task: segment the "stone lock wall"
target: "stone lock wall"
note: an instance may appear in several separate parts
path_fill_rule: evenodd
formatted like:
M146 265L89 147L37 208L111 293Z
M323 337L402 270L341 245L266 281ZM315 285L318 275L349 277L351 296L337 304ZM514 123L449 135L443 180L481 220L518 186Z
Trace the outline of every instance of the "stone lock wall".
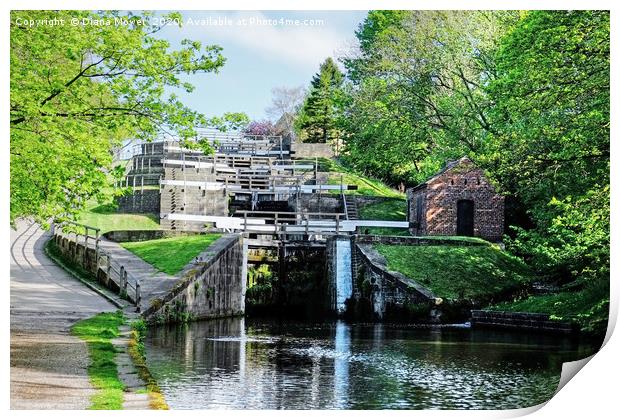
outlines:
M486 178L482 170L478 168L469 160L465 159L459 164L427 181L426 185L408 190L408 212L409 220L413 223L411 231L413 235L429 235L452 236L457 234L457 201L462 200L471 200L474 204L474 236L493 241L501 240L504 229L504 197L496 193L494 188Z
M177 282L165 296L148 303L148 309L144 311L144 318L151 323L171 323L197 319L203 319L242 315L245 310L245 297L246 283L244 266L245 262L242 239L240 235L226 235L215 242L205 251L199 255L194 263L185 268Z
M386 259L373 248L378 243L384 243L410 245L425 245L429 243L441 243L441 240L428 240L419 238L370 236L366 235L344 236L334 235L328 239L326 245L327 275L329 291L329 305L333 311L341 313L338 308L338 286L338 280L342 281L342 273L338 273L338 258L336 245L338 241L346 240L351 241L351 261L350 265L351 297L349 304L359 302L363 299L370 299L371 310L376 318L383 319L394 309L401 309L410 304L427 304L431 307L435 302L435 296L428 289L399 273L388 270Z
M291 145L291 153L292 157L297 158L311 158L318 157L331 158L335 156L333 148L331 144L319 143L307 143L293 142Z
M388 270L385 258L375 250L372 243L363 243L356 243L354 249L357 266L354 270L354 296L358 299L362 298L364 293L369 293L372 310L377 318L383 319L391 309L404 307L409 304L427 304L431 305L435 303L435 297L431 291L400 273ZM360 290L360 284L363 288L365 282L367 290Z
M160 192L158 187L153 189L146 189L142 191L136 189L132 194L122 196L117 199L119 213L145 213L160 214Z

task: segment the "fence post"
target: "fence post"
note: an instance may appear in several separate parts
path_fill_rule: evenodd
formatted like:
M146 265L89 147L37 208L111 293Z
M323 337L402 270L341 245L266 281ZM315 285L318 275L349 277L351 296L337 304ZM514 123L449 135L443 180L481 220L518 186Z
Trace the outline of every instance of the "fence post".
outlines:
M121 288L120 293L121 297L126 297L127 295L127 279L128 275L127 271L123 268L121 278Z
M105 283L106 287L109 287L110 282L111 270L111 266L110 255L106 255L106 278Z
M136 287L135 285L136 293L136 299L135 297L136 305L136 311L137 313L141 312L141 307L140 309L141 303L141 290L140 283L138 279L136 279Z
M124 266L122 266L120 267L119 280L119 284L120 292L122 292L123 286L123 281L125 274L125 270Z

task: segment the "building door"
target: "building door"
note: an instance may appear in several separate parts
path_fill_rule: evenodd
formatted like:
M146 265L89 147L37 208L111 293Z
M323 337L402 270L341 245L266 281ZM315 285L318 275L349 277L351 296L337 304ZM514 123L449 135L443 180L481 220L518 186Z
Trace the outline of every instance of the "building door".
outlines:
M473 236L474 232L474 202L471 200L459 200L457 203L457 235L462 236Z

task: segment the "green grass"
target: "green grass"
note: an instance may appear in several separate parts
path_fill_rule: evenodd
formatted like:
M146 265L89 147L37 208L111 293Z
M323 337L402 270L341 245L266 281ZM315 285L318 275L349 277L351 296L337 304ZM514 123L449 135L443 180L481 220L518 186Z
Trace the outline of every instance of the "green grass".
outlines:
M194 258L203 251L216 240L221 237L221 234L206 234L202 235L183 236L138 242L127 242L121 243L122 246L163 272L172 275L178 272Z
M159 220L159 216L154 214L131 214L117 213L115 205L107 202L106 204L94 205L81 213L77 221L81 223L101 229L102 234L110 231L121 230L160 230Z
M375 247L386 259L390 270L397 271L430 289L435 295L444 299L457 300L470 300L474 302L487 302L497 297L531 281L531 274L528 268L521 260L502 251L494 246L449 246L445 245L431 246L418 246L384 245L380 244Z
M607 328L609 305L609 283L607 279L599 284L595 283L577 291L568 290L546 295L538 295L510 302L503 302L486 308L492 310L538 313L549 314L552 318L573 321L580 325L583 331L596 333L603 336Z
M90 360L88 371L90 382L98 390L91 398L91 404L90 409L103 409L107 410L122 409L124 385L119 378L115 359L117 351L110 340L119 335L119 327L125 322L121 311L109 313L101 313L93 317L77 322L71 329L71 333L87 343Z
M357 185L359 189L345 191L346 194L352 194L372 196L380 196L404 199L405 195L392 188L381 181L371 178L355 172L351 169L344 166L332 159L320 158L317 161L319 165L319 171L324 172L329 172L327 184L333 185L337 185L341 183L348 185Z
M402 199L395 198L389 200L365 205L359 208L359 215L361 220L375 220L398 221L406 221L407 201ZM362 228L362 232L368 231L368 234L378 235L397 236L410 236L408 229L404 228L374 227Z

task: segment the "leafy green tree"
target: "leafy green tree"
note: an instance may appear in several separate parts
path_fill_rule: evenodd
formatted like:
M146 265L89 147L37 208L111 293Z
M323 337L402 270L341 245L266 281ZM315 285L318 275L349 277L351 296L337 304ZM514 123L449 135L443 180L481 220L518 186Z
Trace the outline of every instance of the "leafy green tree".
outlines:
M485 163L499 181L523 203L536 226L530 230L518 229L513 244L516 250L530 258L535 266L556 278L592 283L597 279L609 283L609 251L610 79L610 48L609 11L536 11L528 14L503 41L496 57L497 76L488 88L494 105L491 116L496 131L485 153Z
M312 79L310 91L296 120L296 126L305 133L305 141L312 143L328 143L340 137L336 126L338 96L339 96L344 77L331 57L321 64L319 72Z
M488 119L489 102L484 91L485 84L494 77L493 57L498 41L519 16L516 12L458 11L378 11L370 13L357 32L360 48L358 55L344 59L351 85L348 90L351 106L347 108L341 121L347 134L348 160L359 168L396 183L403 180L415 184L440 168L445 160L459 157L465 154L474 155L481 149L484 139L493 129Z
M167 88L179 88L191 93L193 86L182 80L182 75L217 71L226 62L218 46L204 46L196 41L184 40L178 50L172 50L168 42L155 36L161 28L151 13L122 15L118 12L60 11L12 11L11 15L10 38L11 45L10 90L11 222L20 217L33 217L40 221L53 217L69 216L78 212L89 198L101 194L112 163L111 149L125 138L151 139L161 132L175 133L183 139L195 136L195 127L207 124L205 118L187 107L174 94L166 95ZM62 26L39 25L30 27L19 23L25 20L43 20L55 18L65 20ZM71 25L71 18L88 24ZM92 22L112 22L108 26Z

